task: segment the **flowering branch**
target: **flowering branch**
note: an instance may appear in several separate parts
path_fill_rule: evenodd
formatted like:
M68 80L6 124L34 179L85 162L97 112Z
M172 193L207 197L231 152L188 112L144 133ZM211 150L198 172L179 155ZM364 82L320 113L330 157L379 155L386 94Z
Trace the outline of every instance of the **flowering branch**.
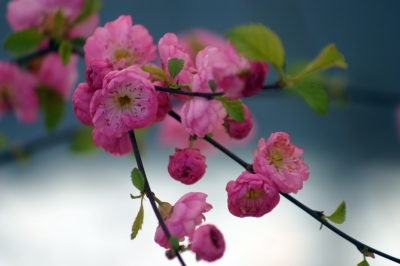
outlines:
M282 82L280 81L277 82L273 84L268 85L264 85L262 88L262 90L273 90L277 91L283 89L284 86Z
M159 91L167 92L177 94L192 96L203 97L208 98L216 96L220 96L224 95L224 92L210 93L191 92L168 88L168 87L155 86L155 89Z
M146 195L149 200L154 212L161 227L166 237L169 239L171 238L171 235L167 228L161 215L156 205L155 199L151 190L144 168L141 158L135 135L133 130L129 130L129 134L133 149L137 164L139 169L143 175L145 181L145 185L144 186ZM185 264L179 253L179 251L176 251L176 255L182 266L185 266Z
M311 209L297 200L291 196L285 193L279 192L280 194L294 204L317 220L335 233L356 246L357 249L364 254L364 250L374 253L383 257L387 259L400 264L400 259L391 256L387 254L373 248L351 237L338 229L327 221L326 219L322 218L322 213ZM252 165L247 163L243 160L210 137L206 136L204 139L214 146L243 167L248 171L254 173ZM181 123L181 117L175 112L171 110L168 114Z

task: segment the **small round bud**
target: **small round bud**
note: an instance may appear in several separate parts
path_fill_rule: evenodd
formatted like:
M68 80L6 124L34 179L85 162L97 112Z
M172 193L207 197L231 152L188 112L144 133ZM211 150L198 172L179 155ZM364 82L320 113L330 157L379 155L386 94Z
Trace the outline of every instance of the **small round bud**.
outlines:
M190 250L196 253L196 260L204 260L210 262L220 259L223 255L225 250L225 241L221 232L213 225L209 224L200 227L195 230L191 235L189 239L190 243Z
M196 149L183 149L185 150L176 149L175 154L169 157L168 171L171 176L176 180L188 185L195 183L202 178L206 170L205 157L201 155L200 151Z
M243 104L242 104L244 108L244 120L243 122L239 122L234 120L233 119L228 117L226 120L227 132L233 139L241 140L248 136L253 127L252 116L247 106Z
M251 62L250 65L250 69L249 73L245 78L244 76L245 82L245 86L243 92L242 90L242 95L243 97L247 97L260 93L264 84L266 76L269 70L269 69L268 65L264 62Z
M101 59L95 59L89 63L86 69L86 80L89 85L93 90L97 90L102 88L103 80L106 75L111 71L113 70L113 67L111 63L105 60Z

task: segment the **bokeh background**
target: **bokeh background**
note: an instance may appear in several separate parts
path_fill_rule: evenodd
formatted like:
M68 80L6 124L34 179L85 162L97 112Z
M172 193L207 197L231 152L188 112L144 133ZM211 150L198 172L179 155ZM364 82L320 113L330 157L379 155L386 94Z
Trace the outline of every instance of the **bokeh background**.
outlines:
M300 99L281 92L267 92L244 101L253 113L258 126L256 136L248 145L232 148L237 154L250 162L257 140L278 131L288 132L295 144L305 149L304 158L310 169L310 178L295 198L312 208L330 214L344 199L347 204L347 219L340 229L363 242L396 257L400 257L400 215L398 209L400 201L400 142L396 124L395 108L400 100L399 64L400 60L400 2L396 0L378 1L257 1L253 0L183 1L139 1L105 0L100 14L101 26L123 14L130 14L134 22L145 25L156 41L167 32L179 32L198 26L222 33L236 25L251 22L260 22L270 27L280 36L285 47L288 65L303 59L312 59L325 45L334 42L344 55L349 66L348 70L332 70L327 73L333 77L339 76L347 82L346 94L351 101L332 100L330 112L327 116L318 116ZM130 172L136 164L132 156L114 157L101 151L87 156L70 153L68 137L64 137L58 143L30 157L27 163L9 162L0 166L0 265L179 265L178 260L166 261L163 251L152 239L158 222L146 200L144 225L136 240L129 241L131 226L139 208L139 201L130 200L129 194L136 192L130 181ZM224 234L227 244L226 254L214 265L355 265L363 259L355 247L325 228L319 231L320 224L282 197L278 207L264 217L239 219L229 214L226 205L225 183L236 178L243 170L231 160L217 152L208 157L206 177L192 186L185 186L172 180L166 171L169 155L173 154L173 147L160 147L157 137L159 133L157 126L150 131L145 141L144 164L153 190L160 199L173 203L188 191L205 191L214 207L207 215L207 222L217 225ZM0 131L13 143L29 142L47 134L40 119L35 125L20 125L13 115L4 115L0 121ZM0 7L0 42L11 32L5 19L7 1L2 0ZM59 132L78 125L69 101ZM369 261L370 265L394 265L394 263L378 257ZM183 256L188 265L206 265L195 261L193 254L188 253ZM11 57L4 51L0 51L0 60L7 60ZM276 75L271 71L267 83L275 82ZM81 61L80 70L82 75L84 67Z

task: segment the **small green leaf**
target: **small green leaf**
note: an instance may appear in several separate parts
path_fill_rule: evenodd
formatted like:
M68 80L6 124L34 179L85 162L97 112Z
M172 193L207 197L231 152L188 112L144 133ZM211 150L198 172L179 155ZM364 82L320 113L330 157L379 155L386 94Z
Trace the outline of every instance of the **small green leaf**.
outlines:
M365 259L358 264L356 265L359 266L369 266L369 264Z
M67 40L63 40L60 45L58 51L59 55L60 55L63 65L67 65L69 62L71 57L72 51L72 47L71 43Z
M79 47L83 47L85 45L86 41L85 39L81 38L73 38L75 39L71 39L70 41L72 45Z
M85 153L90 152L96 150L96 146L94 144L92 139L92 135L93 127L84 127L80 129L72 136L72 140L70 146L71 151L75 152L76 153Z
M2 148L6 146L7 140L6 136L4 134L0 133L0 148Z
M37 29L23 29L25 30L18 31L11 34L7 37L3 45L3 48L15 54L15 55L19 55L30 52L39 46L44 37Z
M81 13L78 16L73 23L73 25L79 24L88 18L93 14L97 12L101 7L102 3L101 4L101 0L86 0L83 5Z
M171 246L174 250L179 250L179 242L178 238L172 236L169 240L169 242Z
M326 46L314 60L307 65L305 69L301 75L303 75L316 71L330 68L335 66L338 67L343 68L347 68L347 64L346 64L344 56L339 52L334 44L329 44L331 45Z
M250 60L255 61L269 61L280 73L285 63L285 52L280 38L271 30L261 24L251 24L235 27L227 32L227 37L237 50Z
M325 90L320 85L313 83L312 83L301 82L294 85L293 90L298 93L315 112L321 115L324 115L328 113L329 109L329 105L328 96Z
M216 92L216 84L214 80L209 80L208 82L209 86L214 94L215 90Z
M238 122L243 122L244 120L244 108L242 102L239 100L230 100L224 97L219 96L214 98L220 100L223 105L225 108L229 116L233 119Z
M165 73L162 69L158 68L156 68L148 66L143 66L141 67L143 71L150 73L156 76L163 81L169 84L170 84L169 80Z
M134 168L131 173L131 179L134 186L141 192L145 191L144 190L145 181L142 173L139 169L135 168Z
M140 209L136 217L132 227L131 240L135 239L140 229L142 229L142 225L144 220L144 214L143 201L143 197L142 199Z
M45 121L45 125L46 129L51 130L55 129L57 125L60 121L62 117L65 103L61 95L54 90L49 87L45 86L41 86L37 88L36 93L38 96L41 109L44 115Z
M180 72L183 68L184 64L184 59L172 58L168 60L168 70L170 74L171 78L171 80L175 80L174 79Z
M59 8L56 13L54 17L54 34L56 38L60 38L63 36L65 29L66 24L67 22L64 16L63 15L61 8Z
M346 206L345 201L342 201L342 202L337 208L334 213L329 216L326 216L326 218L333 222L338 224L342 224L345 220L346 214Z

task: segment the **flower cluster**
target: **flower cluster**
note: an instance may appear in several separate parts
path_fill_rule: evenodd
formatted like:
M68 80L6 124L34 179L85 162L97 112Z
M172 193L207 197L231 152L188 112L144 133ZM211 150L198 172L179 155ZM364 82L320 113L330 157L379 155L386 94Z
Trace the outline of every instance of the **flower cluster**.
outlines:
M297 193L303 186L303 182L309 178L308 167L300 156L302 155L303 149L297 147L291 143L288 134L282 132L272 133L267 143L263 138L259 140L257 149L253 151L254 161L253 165L254 173L246 171L241 174L236 181L230 181L227 185L226 189L228 194L228 207L230 212L234 215L240 217L244 217L248 216L259 217L271 211L279 202L279 191L283 193Z

